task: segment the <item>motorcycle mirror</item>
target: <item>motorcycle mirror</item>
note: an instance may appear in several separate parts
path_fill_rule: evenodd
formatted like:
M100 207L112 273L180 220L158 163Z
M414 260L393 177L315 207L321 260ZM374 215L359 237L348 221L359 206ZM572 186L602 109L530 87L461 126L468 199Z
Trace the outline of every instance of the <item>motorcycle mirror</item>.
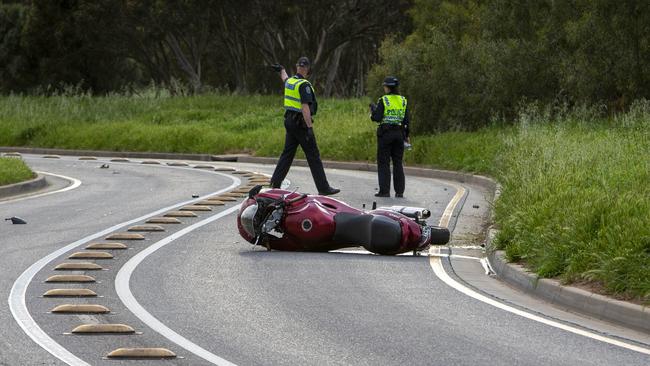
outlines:
M13 225L14 224L26 224L26 221L18 217L14 216L13 217L7 218L6 217L5 221L11 221Z

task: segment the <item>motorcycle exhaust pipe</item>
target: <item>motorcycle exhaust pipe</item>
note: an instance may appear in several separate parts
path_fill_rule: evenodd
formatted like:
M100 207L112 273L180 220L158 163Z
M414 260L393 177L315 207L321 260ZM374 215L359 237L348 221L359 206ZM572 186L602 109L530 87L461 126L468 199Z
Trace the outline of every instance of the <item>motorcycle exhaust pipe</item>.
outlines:
M432 215L429 209L417 207L401 206L391 206L389 207L380 207L380 209L388 210L397 212L402 214L410 218L416 219L420 219L424 220L429 218Z

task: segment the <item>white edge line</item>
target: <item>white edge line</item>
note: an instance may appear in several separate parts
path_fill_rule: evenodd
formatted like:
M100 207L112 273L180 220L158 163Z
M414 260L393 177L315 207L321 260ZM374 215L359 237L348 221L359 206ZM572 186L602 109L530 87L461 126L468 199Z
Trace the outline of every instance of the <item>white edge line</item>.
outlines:
M148 326L174 343L209 362L216 365L231 366L236 365L208 351L187 339L168 327L148 312L135 298L130 288L130 280L134 271L141 262L154 252L190 232L234 212L239 209L239 206L235 206L187 227L149 246L127 261L120 269L116 276L115 283L115 288L118 295L122 302L131 312Z
M466 295L483 302L498 308L523 317L532 320L551 326L576 334L617 346L645 354L650 355L650 350L645 348L606 337L590 332L554 321L529 313L501 303L476 292L466 287L452 279L446 272L439 257L430 257L430 264L434 272L443 282Z
M13 285L8 299L9 307L14 318L26 334L36 343L51 354L71 366L89 366L89 364L79 358L63 347L46 334L38 325L31 316L27 308L25 299L28 286L36 274L49 263L66 252L71 250L87 242L105 235L125 226L138 222L178 207L196 202L211 196L225 192L240 185L241 181L239 178L217 172L210 171L208 172L230 178L233 182L230 186L204 196L167 207L126 222L115 225L107 229L74 242L52 253L33 264L19 276ZM175 169L190 169L192 168L174 167L168 167L166 168Z
M441 252L439 247L431 247L429 263L436 276L449 286L468 296L498 308L523 317L579 335L620 347L645 354L650 355L650 349L638 346L607 337L591 332L570 326L532 314L497 301L474 291L459 283L449 276L443 267L441 257L447 256ZM465 192L464 187L458 185L452 184L458 191L446 208L440 220L440 226L446 226L456 205Z
M42 171L37 171L37 173L56 177L61 178L65 180L71 181L73 183L65 187L55 191L46 192L38 194L20 197L14 199L10 199L2 201L0 201L0 204L12 203L25 200L36 198L67 191L74 189L80 186L83 183L79 180L74 178Z

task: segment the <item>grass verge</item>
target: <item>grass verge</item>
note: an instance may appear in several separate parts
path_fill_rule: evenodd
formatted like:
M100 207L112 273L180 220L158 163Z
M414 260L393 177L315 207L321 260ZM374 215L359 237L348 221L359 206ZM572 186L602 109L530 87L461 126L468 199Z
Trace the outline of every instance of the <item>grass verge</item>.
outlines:
M5 185L11 184L28 180L34 177L35 175L27 166L21 159L15 158L0 158L0 186Z
M650 122L650 105L642 103L627 114L613 119L600 120L589 113L574 114L568 113L556 119L542 113L526 113L516 127L489 127L476 132L454 132L411 138L415 149L405 154L405 161L409 164L487 174L497 178L503 185L502 197L495 206L497 223L501 229L498 242L511 260L524 261L541 276L560 278L567 282L586 281L597 284L610 294L650 302ZM96 98L86 96L58 97L29 97L13 96L0 98L0 145L131 151L148 151L219 154L245 152L261 156L278 156L282 149L284 134L280 96L234 96L212 95L171 98L146 95L139 97L115 96ZM315 128L322 158L336 160L375 161L375 124L369 121L366 100L321 100Z

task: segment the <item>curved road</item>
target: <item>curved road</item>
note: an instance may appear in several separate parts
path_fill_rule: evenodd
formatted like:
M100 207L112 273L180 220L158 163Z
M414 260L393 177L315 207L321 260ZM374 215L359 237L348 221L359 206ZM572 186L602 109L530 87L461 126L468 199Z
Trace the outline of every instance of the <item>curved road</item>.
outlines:
M127 251L113 251L115 259L95 261L108 270L88 272L100 282L85 286L44 284L56 265L65 262L68 255L86 246L60 254L36 273L26 289L25 308L46 336L83 362L94 365L160 364L199 365L215 363L245 365L347 364L352 365L473 365L477 364L558 365L647 365L650 356L530 320L481 302L450 287L433 273L429 257L388 257L350 253L298 253L266 252L243 241L236 232L233 214L221 214L237 205L230 203L176 225L166 225L164 233L146 233L144 241L130 243ZM76 158L48 159L28 155L25 160L35 169L82 180L79 188L32 199L0 203L2 217L19 216L29 221L27 225L3 225L0 238L0 295L9 300L11 288L22 273L36 262L62 248L110 228L174 205L236 185L241 176L197 169L110 162L110 169L97 169L104 161L80 161ZM0 365L65 365L29 339L7 307L0 307L4 335L0 340ZM456 193L456 184L409 177L406 200L382 199L378 205L417 205L431 208L436 223ZM343 188L338 198L358 207L372 204L376 177L374 173L328 170L331 185ZM163 361L108 360L104 356L118 347L166 347L181 357ZM476 277L468 283L497 292L496 296L522 297L481 273L479 262L459 263L445 261L445 269L462 283L460 268L472 267L463 273L476 273ZM124 323L134 327L139 334L82 336L65 334L82 323ZM598 329L602 324L543 305L528 303L534 312L585 330ZM112 311L105 315L68 315L48 313L54 306L66 303L88 303L106 305ZM94 299L42 298L43 292L56 287L88 287L102 296ZM308 192L314 188L307 169L294 167L290 174L291 184ZM125 294L132 294L139 306L174 334L159 334L160 329L123 301ZM116 284L115 278L153 245L161 246L134 265L129 282ZM648 350L648 336L622 331L621 341ZM237 164L236 168L270 174L272 166ZM482 193L475 187L465 186L468 200ZM474 215L479 222L486 208L482 206ZM59 188L67 183L55 179ZM469 224L459 222L459 231ZM473 209L465 203L464 212Z

